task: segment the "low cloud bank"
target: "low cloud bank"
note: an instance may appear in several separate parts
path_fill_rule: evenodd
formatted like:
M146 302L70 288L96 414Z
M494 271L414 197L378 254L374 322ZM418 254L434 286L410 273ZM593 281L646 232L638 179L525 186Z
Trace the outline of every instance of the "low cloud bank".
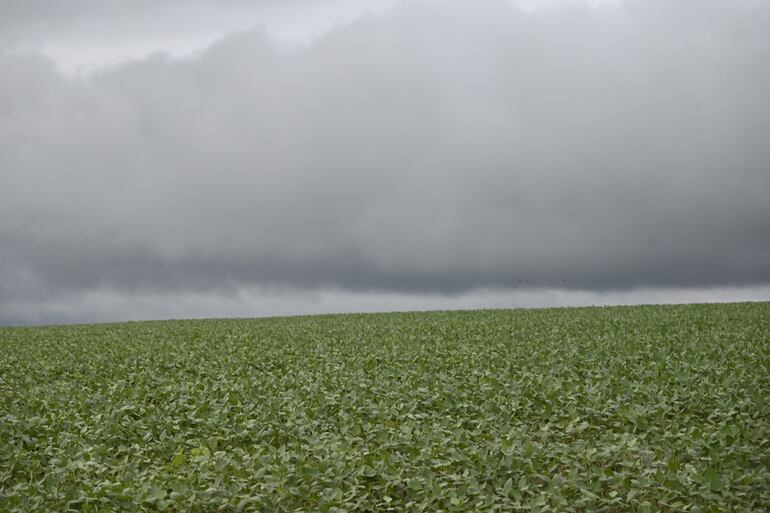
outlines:
M95 296L134 304L136 298L188 297L195 304L210 304L210 314L250 314L231 300L195 303L195 298L237 297L241 290L338 290L347 297L466 298L473 307L472 290L529 288L527 304L539 304L537 290L562 289L573 298L612 291L762 287L770 283L770 3L626 1L595 9L573 5L530 14L505 1L404 3L329 31L310 45L290 52L278 50L261 28L228 36L193 57L174 59L162 54L68 81L48 59L35 55L0 57L0 304L5 322L102 318ZM294 309L265 308L265 312L309 312L316 303L305 303L297 293ZM152 316L153 307L128 308L126 315ZM187 315L209 315L195 305Z

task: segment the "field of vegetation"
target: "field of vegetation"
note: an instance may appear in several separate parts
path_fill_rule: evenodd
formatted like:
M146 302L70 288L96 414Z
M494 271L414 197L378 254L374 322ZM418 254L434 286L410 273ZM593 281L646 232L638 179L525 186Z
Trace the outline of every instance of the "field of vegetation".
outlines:
M770 303L379 314L258 319L175 321L27 328L0 328L0 512L129 511L206 512L212 511L359 512L409 511L614 512L767 512L770 502Z

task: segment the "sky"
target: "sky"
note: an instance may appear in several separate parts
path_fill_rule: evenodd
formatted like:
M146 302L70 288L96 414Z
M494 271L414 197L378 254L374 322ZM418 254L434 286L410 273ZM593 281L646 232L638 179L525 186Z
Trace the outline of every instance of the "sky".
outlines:
M770 2L759 0L521 0L165 0L0 0L0 325L339 312L770 300Z

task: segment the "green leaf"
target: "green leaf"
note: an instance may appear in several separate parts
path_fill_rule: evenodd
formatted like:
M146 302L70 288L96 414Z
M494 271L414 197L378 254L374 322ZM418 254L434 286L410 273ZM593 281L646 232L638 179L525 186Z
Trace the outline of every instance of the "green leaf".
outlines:
M166 497L166 491L155 485L152 485L149 489L145 495L144 500L151 502L160 501Z
M172 468L176 468L182 466L186 463L186 457L183 449L180 448L173 458L172 457L171 464Z

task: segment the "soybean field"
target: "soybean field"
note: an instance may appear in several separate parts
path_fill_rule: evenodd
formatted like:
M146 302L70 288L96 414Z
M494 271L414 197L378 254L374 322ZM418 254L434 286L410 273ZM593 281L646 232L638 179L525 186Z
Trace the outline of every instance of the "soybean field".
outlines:
M0 512L496 512L767 512L770 508L770 303L726 304L334 315L276 318L164 321L0 329Z

